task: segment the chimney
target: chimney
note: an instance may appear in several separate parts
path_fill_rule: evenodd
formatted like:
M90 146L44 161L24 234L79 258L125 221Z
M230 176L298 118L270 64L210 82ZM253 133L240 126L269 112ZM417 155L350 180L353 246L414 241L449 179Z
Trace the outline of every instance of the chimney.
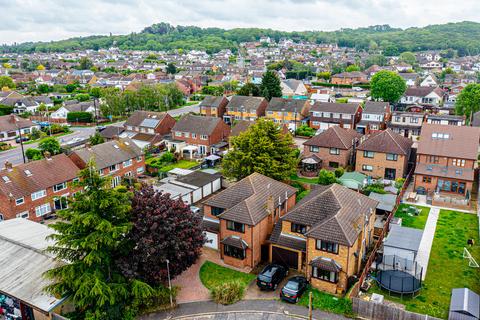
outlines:
M6 161L4 165L5 165L5 169L8 171L12 171L13 166L11 165L13 164L8 161Z
M90 141L88 141L85 143L85 147L90 150L92 146L92 145Z
M267 210L268 214L273 215L275 209L274 200L272 195L270 195L267 199Z
M51 160L51 153L49 151L45 151L44 154L45 159L47 160Z

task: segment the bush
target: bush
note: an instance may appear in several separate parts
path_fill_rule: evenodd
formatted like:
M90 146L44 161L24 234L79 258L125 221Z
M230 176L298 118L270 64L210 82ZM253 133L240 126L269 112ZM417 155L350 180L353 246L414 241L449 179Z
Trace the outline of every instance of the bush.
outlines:
M212 288L210 292L213 300L218 303L225 305L232 304L242 299L244 294L244 286L238 281L234 280L234 281L224 283L219 285Z
M302 136L311 137L315 135L316 130L312 128L307 125L303 125L299 127L298 127L296 131L296 133L297 135Z
M375 184L371 184L364 188L363 191L367 196L372 192L374 192L380 194L386 194L385 190L384 192L384 187L382 184L376 183Z
M173 153L167 151L159 157L160 161L164 163L171 163L175 161L175 157Z
M170 291L168 287L162 286L158 286L160 287L154 288L154 294L150 297L146 299L143 299L139 307L139 313L143 314L165 310L169 309L171 308L170 301ZM174 286L172 289L172 298L175 305L175 300L178 293L179 288Z
M42 152L40 150L33 148L28 148L25 153L28 159L31 160L39 160L43 158Z
M9 115L9 114L13 113L13 106L1 105L0 106L0 116L5 115Z
M71 130L70 129L68 126L64 126L57 124L51 124L50 127L45 127L42 129L46 132L50 132L50 130L52 134L67 133Z
M29 138L32 140L36 140L44 137L47 135L44 132L36 128L33 128L29 136Z
M69 112L67 115L67 121L70 122L90 123L92 122L93 118L91 113L87 112Z
M0 151L2 151L9 150L11 147L11 145L4 142L0 142Z
M340 167L339 167L335 169L334 173L336 178L339 178L344 174L345 170L344 168Z
M328 185L332 184L336 182L336 178L334 173L329 171L325 169L321 169L319 173L318 184L323 185Z
M405 179L403 178L397 178L395 181L395 188L400 189L401 189L405 181Z

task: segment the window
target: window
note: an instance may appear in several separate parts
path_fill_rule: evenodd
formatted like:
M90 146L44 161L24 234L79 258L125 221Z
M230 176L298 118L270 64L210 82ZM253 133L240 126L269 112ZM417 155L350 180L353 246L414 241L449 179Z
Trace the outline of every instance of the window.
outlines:
M317 146L310 146L310 152L314 152L315 153L319 152L319 147Z
M29 212L27 211L26 211L16 214L16 218L22 218L27 219L29 216Z
M340 150L337 148L330 148L330 154L334 155L338 155L340 154Z
M175 132L175 136L177 137L181 137L182 136L182 132Z
M64 182L53 186L53 191L56 192L66 189L66 182Z
M227 219L227 229L233 231L237 232L244 233L245 229L245 228L244 224L232 221L228 221Z
M104 169L100 169L99 171L98 169L98 174L101 176L105 175L104 174Z
M338 273L336 272L319 269L319 268L314 266L312 269L312 277L326 281L330 282L335 283L338 281Z
M453 159L452 161L452 165L455 166L460 167L464 167L465 165L465 160L463 159Z
M225 209L223 208L215 207L211 207L211 213L213 216L217 216L224 212Z
M432 163L439 163L439 157L437 156L427 156L427 162Z
M328 165L329 167L333 168L337 168L339 167L339 163L338 162L334 162L330 161Z
M132 165L132 160L130 159L128 160L123 162L123 167L128 167Z
M431 177L423 176L422 181L425 183L431 183Z
M114 188L120 185L121 181L121 177L119 176L115 176L111 181L111 187Z
M79 178L76 178L72 179L72 182L75 183L79 182Z
M316 249L319 250L328 252L336 254L338 254L339 247L337 243L335 243L327 241L320 240L316 240Z
M189 132L184 132L183 135L184 137L188 138L190 136Z
M60 210L67 209L68 207L68 202L66 196L64 196L60 197L54 198L54 209L56 210Z
M228 245L224 245L224 255L227 256L236 258L241 260L245 259L246 256L245 251L246 250L242 249Z
M386 156L386 160L393 161L397 161L398 159L398 154L387 153Z
M38 199L42 198L46 196L46 190L42 190L31 194L31 198L33 202L34 201Z
M35 213L37 217L40 217L47 214L51 212L51 208L50 203L45 203L47 204L44 204L35 208Z
M410 119L410 123L418 123L418 118L414 117L411 117Z
M191 136L192 138L196 139L197 137L196 133L192 133Z
M142 161L142 156L141 155L136 157L136 161L138 162Z
M16 205L20 205L24 203L24 197L20 197L22 198L17 198L16 201Z
M2 176L3 181L6 183L7 183L11 182L10 178L6 176Z
M362 171L372 172L373 170L373 166L369 165L362 165Z
M117 171L119 166L117 165L119 164L115 164L109 167L109 171L112 172Z
M140 174L144 172L144 167L140 167L136 169L137 174Z
M200 139L203 140L208 140L208 136L206 135L200 135Z
M364 150L364 154L363 152L364 158L372 158L374 157L374 153L375 152L371 151Z
M291 223L291 231L296 233L305 234L307 230L307 229L306 225L299 224L295 223Z

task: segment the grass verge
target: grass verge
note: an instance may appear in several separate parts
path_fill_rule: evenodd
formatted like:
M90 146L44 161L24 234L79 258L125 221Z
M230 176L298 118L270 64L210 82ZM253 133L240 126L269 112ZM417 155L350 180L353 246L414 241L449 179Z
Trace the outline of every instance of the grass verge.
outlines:
M318 290L314 288L309 288L302 296L298 304L303 306L308 307L309 301L309 292L312 292L312 304L313 308L333 313L340 314L350 317L354 316L352 309L352 304L350 300L346 298L338 297L329 294Z
M201 267L199 273L200 279L202 283L206 288L210 290L221 285L225 283L234 281L238 281L245 287L249 285L249 283L255 279L255 275L251 274L245 273L221 266L207 260Z

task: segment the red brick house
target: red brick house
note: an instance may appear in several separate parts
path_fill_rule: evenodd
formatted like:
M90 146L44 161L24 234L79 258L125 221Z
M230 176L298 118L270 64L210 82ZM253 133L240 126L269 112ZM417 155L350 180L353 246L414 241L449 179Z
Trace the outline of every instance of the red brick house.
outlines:
M354 163L353 158L354 152L354 148L360 141L362 135L353 129L346 129L339 126L334 126L304 142L304 150L302 162L302 169L305 174L312 173L312 175L316 175L321 168L334 169L340 167L344 168Z
M73 151L69 156L72 161L81 169L85 168L92 159L95 163L98 171L101 176L110 176L111 180L111 186L116 187L120 185L123 179L134 178L141 174L145 171L145 160L142 150L129 139L122 139L118 140L114 140L93 146L88 146L82 149Z
M65 154L60 154L52 157L48 156L44 159L31 162L13 167L10 163L6 162L4 169L0 170L0 220L20 217L39 222L57 210L65 209L68 205L67 198L72 195L71 182L77 179L79 168Z
M347 129L355 129L357 123L361 120L362 108L359 103L339 103L317 102L310 108L310 119L309 123L310 127L323 131L333 126L340 126Z
M230 134L230 127L223 122L221 118L199 116L187 114L178 121L172 129L172 140L166 142L169 149L173 148L184 157L189 158L196 156L202 156L217 152L222 144L228 145L228 138Z
M331 79L331 83L334 84L343 84L350 85L357 84L368 83L367 76L365 73L358 71L355 71L351 72L346 72L333 75L332 75Z
M238 267L255 267L259 262L268 260L268 237L272 232L274 225L282 215L286 213L295 205L296 189L288 185L257 173L253 173L232 186L213 196L204 202L204 223L207 233L207 238L211 239L218 244L219 254L225 263Z
M200 110L200 114L206 116L210 116L222 118L226 110L226 107L229 101L223 96L219 97L215 96L206 96L202 101L199 106Z
M174 118L165 112L158 112L137 110L127 119L124 125L125 130L131 134L127 135L142 148L151 145L156 145L163 141L163 136L170 134L171 130L176 122Z

